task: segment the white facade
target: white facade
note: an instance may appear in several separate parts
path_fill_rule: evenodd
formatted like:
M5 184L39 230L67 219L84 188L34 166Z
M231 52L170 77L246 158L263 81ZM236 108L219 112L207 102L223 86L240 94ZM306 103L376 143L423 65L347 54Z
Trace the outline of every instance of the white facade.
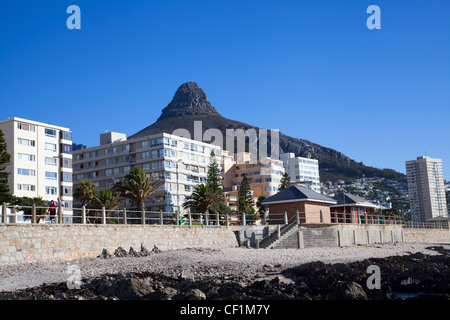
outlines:
M174 135L163 133L127 140L124 135L113 132L101 135L101 145L72 152L74 159L73 166L74 188L84 179L91 180L98 190L111 189L115 183L120 181L132 168L142 168L155 173L164 180L164 184L158 191L160 195L146 200L145 208L152 210L162 210L166 212L184 211L182 207L186 197L192 194L195 185L206 182L207 170L211 156L211 151L214 150L219 167L221 160L221 147ZM125 207L133 207L129 200Z
M72 195L72 132L67 128L14 117L0 121L0 128L3 132L7 145L7 150L11 155L11 162L7 167L7 171L10 172L9 179L10 192L14 195L20 197L41 197L45 200L56 200L59 196L65 203L65 207L71 209L73 200Z
M417 160L406 161L406 171L410 205L411 217L412 221L424 221L432 219L448 218L444 180L443 176L442 159L434 159L427 156L417 157Z
M307 187L319 193L321 192L320 189L319 164L318 160L300 157L295 157L294 153L285 153L280 155L280 160L283 161L283 166L286 172L289 174L291 183L301 183Z

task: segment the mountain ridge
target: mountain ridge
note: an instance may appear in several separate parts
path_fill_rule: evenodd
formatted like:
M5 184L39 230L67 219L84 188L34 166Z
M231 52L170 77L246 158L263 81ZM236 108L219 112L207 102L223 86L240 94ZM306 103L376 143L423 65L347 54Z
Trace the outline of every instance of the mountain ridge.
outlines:
M221 131L225 138L226 129L240 129L247 130L253 128L258 133L261 128L242 122L223 117L207 99L206 93L194 82L185 82L178 88L172 100L166 107L162 109L161 116L152 124L132 135L128 138L135 138L163 132L172 133L177 129L187 129L194 138L194 121L202 121L202 137L205 130L215 128ZM306 140L285 135L280 130L279 135L279 153L292 152L297 156L319 160L320 174L321 181L351 180L363 177L379 177L399 181L405 181L405 175L392 169L381 169L364 165L362 162L357 162L338 151ZM271 140L268 134L268 149L270 149Z

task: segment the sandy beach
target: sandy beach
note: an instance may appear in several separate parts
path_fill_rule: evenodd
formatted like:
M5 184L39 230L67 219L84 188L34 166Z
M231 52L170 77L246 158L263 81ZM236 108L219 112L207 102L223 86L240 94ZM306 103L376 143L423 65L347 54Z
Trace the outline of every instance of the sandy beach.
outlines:
M397 243L380 245L327 248L285 249L261 249L233 248L217 250L199 249L191 249L167 251L156 253L143 257L116 257L108 259L100 258L81 259L64 262L38 263L6 266L0 267L0 291L13 291L52 283L65 282L72 275L68 272L71 266L78 266L82 278L90 278L108 274L117 274L131 272L151 272L160 273L170 276L176 276L183 272L190 272L195 277L207 276L212 277L216 275L222 277L229 275L247 277L253 276L264 269L271 268L278 271L310 262L319 261L326 263L346 263L363 260L369 258L381 258L405 255L419 252L429 255L440 254L430 248L437 244L413 243ZM444 248L449 249L450 245L443 245Z

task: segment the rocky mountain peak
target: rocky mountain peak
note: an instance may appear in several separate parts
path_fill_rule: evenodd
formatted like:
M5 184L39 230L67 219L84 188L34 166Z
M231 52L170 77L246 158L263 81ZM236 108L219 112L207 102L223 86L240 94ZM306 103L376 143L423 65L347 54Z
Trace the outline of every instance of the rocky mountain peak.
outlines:
M219 113L207 99L207 97L203 90L194 82L186 82L179 87L172 100L162 111L162 113L158 120L175 117L190 115L220 115Z

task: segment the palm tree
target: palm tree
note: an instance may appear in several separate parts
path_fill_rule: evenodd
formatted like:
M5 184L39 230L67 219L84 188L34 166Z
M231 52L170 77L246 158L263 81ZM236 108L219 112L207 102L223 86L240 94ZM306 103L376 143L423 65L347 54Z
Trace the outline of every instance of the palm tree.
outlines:
M215 190L211 187L204 184L200 184L195 186L194 190L189 198L184 202L183 207L186 209L190 209L195 212L203 213L207 216L209 215L209 211L215 206L220 203L224 201L224 196L222 190Z
M90 204L91 200L95 197L96 193L96 189L91 180L86 179L82 179L84 180L81 180L79 185L74 191L74 192L73 196L77 199L83 204L81 205L86 205Z
M156 177L154 173L148 173L148 171L141 168L132 168L129 172L122 180L122 181L115 184L113 191L117 192L120 196L134 200L137 204L138 209L141 210L145 208L144 204L146 199L155 194L157 189L164 183L164 181Z
M119 194L111 190L99 190L94 197L91 202L91 207L94 209L100 209L104 207L105 209L110 211L116 209L120 204L119 198Z

